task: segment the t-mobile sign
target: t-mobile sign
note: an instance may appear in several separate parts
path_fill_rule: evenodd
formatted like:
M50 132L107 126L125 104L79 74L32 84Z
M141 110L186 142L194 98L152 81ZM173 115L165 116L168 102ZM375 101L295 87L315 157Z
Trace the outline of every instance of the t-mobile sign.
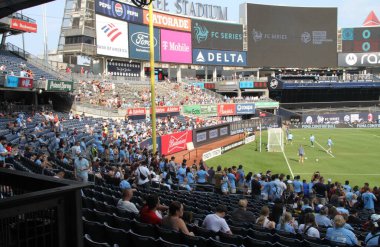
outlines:
M161 29L161 61L164 62L182 63L187 64L192 63L192 48L191 33L172 31Z

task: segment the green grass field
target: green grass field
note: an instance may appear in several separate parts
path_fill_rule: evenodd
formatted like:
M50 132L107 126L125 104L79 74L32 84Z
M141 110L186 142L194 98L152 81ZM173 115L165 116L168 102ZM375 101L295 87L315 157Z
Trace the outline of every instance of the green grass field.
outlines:
M371 187L380 185L380 129L295 129L290 131L294 134L293 145L285 145L284 152L273 153L266 152L267 138L267 132L262 132L262 152L259 152L259 135L255 136L257 141L232 150L220 156L205 162L209 167L214 166L221 165L225 167L242 164L246 172L251 171L256 173L271 170L273 174L278 173L291 174L290 170L296 175L300 175L302 179L310 180L311 176L315 171L319 171L326 179L330 178L334 181L339 181L343 183L346 179L350 180L350 184L362 186L364 182L369 182ZM298 148L301 143L304 147L306 160L302 166L298 161ZM331 137L334 143L331 155L326 152L328 137ZM313 149L308 139L312 133L316 139L315 147Z

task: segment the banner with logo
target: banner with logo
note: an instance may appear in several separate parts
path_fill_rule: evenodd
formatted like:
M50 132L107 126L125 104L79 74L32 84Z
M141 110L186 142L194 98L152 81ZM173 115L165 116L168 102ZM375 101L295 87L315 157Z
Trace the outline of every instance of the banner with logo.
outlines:
M157 27L179 31L191 32L191 19L178 16L165 14L158 12L154 12L153 17L153 22L155 27ZM149 23L149 12L146 10L144 10L143 15L144 15L143 22L144 24L148 25Z
M284 83L276 78L272 77L269 77L268 86L269 90L279 90L283 88L283 85Z
M17 19L10 19L10 28L12 29L19 30L31 33L36 33L37 31L37 24Z
M157 106L156 109L156 114L160 114L173 113L179 113L180 111L180 106Z
M308 124L322 124L331 123L335 124L342 123L373 123L377 122L377 117L380 116L380 112L368 112L352 113L347 112L343 113L337 113L315 114L303 114L302 117L302 122Z
M238 67L247 65L246 56L246 52L242 51L229 51L215 50L197 49L193 49L193 64L217 65L234 66Z
M102 16L97 14L96 17L96 28L97 50L97 54L101 55L105 55L117 57L121 57L125 58L129 57L128 46L128 39L129 41L128 32L128 23L123 21L118 20Z
M240 115L255 114L255 104L253 103L245 103L243 104L236 104L236 115Z
M16 88L18 87L19 77L13 76L7 76L6 80L5 81L5 85L4 85L5 87Z
M95 13L100 14L114 18L129 22L138 23L143 23L143 13L142 9L137 8L130 5L110 0L96 0L95 3Z
M200 106L201 110L201 114L208 115L212 115L212 114L216 115L217 113L217 105L202 105Z
M239 24L225 23L219 22L205 21L196 19L192 19L192 40L194 48L213 49L220 50L230 50L239 51L243 50L243 26Z
M249 89L254 88L254 82L252 81L240 81L239 84L240 89Z
M140 77L141 75L141 65L142 64L133 62L131 63L123 61L117 61L113 60L111 61L107 61L107 71L112 75L116 76L135 77Z
M200 82L195 82L191 84L196 88L204 89L205 87L204 83L205 84L206 83Z
M236 115L236 109L235 104L218 104L217 108L217 112L218 116L232 116Z
M274 108L278 108L279 106L279 102L256 102L255 105L256 109Z
M19 80L18 87L22 88L26 88L31 89L33 88L33 79L31 78L26 78L20 77Z
M373 52L374 53L338 53L338 66L345 67L364 67L377 66L377 68L380 64L380 53L376 52L377 53Z
M144 115L145 117L146 113L146 108L128 108L127 111L127 115L130 116L139 116Z
M222 148L219 148L212 150L205 153L203 153L202 158L203 161L206 161L213 158L221 155L222 154L221 149Z
M152 138L150 138L140 143L140 149L144 149L146 148L148 150L152 150L153 148L153 142ZM161 137L159 136L157 137L156 138L156 150L161 153Z
M198 115L202 114L201 113L201 109L200 105L184 105L183 107L182 105L183 113L187 114Z
M133 58L143 60L150 60L150 49L149 34L149 30L147 26L138 25L134 24L129 24L129 42L130 58ZM154 49L155 61L160 61L160 30L154 27Z
M165 30L161 29L161 61L164 62L181 63L188 64L192 63L192 52L191 33L177 32L175 31Z
M196 129L193 130L193 143L195 147L199 147L199 146L219 140L227 137L230 136L230 123L225 123L227 124L223 124Z
M182 131L184 132L180 132L161 136L161 152L163 155L167 155L176 153L182 151L187 150L187 143L192 142L192 131Z
M52 80L48 80L46 86L47 86L46 89L48 91L62 91L69 92L73 91L73 83L72 81L68 81Z

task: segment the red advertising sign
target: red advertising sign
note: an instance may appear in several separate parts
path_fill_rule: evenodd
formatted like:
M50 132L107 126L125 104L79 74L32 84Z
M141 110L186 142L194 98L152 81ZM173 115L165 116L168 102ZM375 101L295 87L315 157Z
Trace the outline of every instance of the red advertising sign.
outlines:
M155 27L159 27L169 29L173 29L178 31L182 31L191 32L191 19L178 16L165 14L157 12L154 12L153 17L153 22ZM148 25L149 23L149 12L146 10L144 10L143 19L144 24Z
M130 108L128 109L127 110L127 115L130 116L146 115L146 109L144 108Z
M10 28L13 29L20 30L22 31L36 33L37 31L37 25L36 23L32 23L17 19L11 19L10 22Z
M167 155L179 152L187 149L187 143L192 142L192 131L182 131L184 132L180 132L161 136L161 151L163 155Z
M22 88L26 88L31 89L33 88L33 79L29 78L19 78L18 87Z
M171 113L180 112L180 106L165 106L159 107L160 106L156 107L156 114L160 114Z
M231 116L236 115L236 109L235 104L218 104L217 109L218 116Z

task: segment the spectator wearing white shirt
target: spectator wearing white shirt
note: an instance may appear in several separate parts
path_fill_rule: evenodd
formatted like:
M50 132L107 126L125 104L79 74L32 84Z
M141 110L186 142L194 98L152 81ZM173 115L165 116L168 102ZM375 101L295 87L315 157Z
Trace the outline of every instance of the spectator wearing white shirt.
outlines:
M320 234L317 228L317 223L316 225L315 217L313 213L307 213L304 219L305 223L300 225L298 231L300 234L304 234L310 237L316 238L320 238Z
M210 214L206 216L203 222L202 227L215 232L221 232L229 234L233 234L232 233L225 219L223 218L226 216L227 208L225 205L217 205L215 214Z

